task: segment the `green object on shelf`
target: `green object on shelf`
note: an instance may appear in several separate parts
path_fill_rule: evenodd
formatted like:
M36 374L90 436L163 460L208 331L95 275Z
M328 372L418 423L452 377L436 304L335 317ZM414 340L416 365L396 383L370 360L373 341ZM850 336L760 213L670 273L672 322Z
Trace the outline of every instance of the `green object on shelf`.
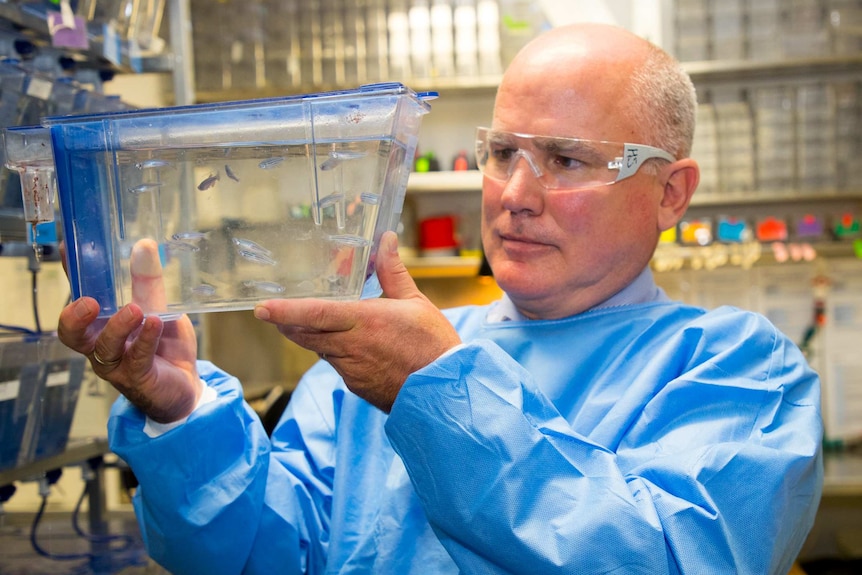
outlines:
M836 238L841 239L857 236L860 232L860 223L858 218L854 215L849 213L844 213L835 224L833 230Z
M857 238L853 243L853 247L855 256L859 259L862 259L862 238Z
M416 172L424 173L430 171L430 159L426 156L418 156L415 161L415 166L414 168Z
M527 20L514 18L510 15L506 14L502 18L503 25L507 30L516 31L526 31L528 32L532 30L532 24Z

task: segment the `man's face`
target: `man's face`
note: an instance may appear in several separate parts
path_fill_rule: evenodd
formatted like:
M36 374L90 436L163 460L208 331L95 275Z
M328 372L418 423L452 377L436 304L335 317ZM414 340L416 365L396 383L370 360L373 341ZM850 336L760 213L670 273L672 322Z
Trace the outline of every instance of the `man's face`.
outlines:
M484 178L482 231L485 250L497 281L524 314L536 318L557 318L572 315L603 301L627 285L649 262L660 232L657 216L662 188L661 180L646 169L619 183L574 190L545 190L524 159L519 159L508 182ZM639 143L643 140L627 117L621 84L586 68L581 73L555 74L541 72L544 64L540 63L517 74L508 74L498 93L492 129L539 135Z

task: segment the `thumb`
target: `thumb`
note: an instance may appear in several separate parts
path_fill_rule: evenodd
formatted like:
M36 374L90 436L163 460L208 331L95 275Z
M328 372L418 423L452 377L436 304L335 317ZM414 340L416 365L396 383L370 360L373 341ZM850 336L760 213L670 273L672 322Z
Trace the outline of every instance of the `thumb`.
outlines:
M140 306L146 314L167 311L167 300L158 244L150 239L143 239L136 242L133 247L130 258L130 268L132 288L132 301Z
M401 259L398 253L397 235L392 231L387 231L381 237L377 257L376 267L377 275L385 296L392 299L407 299L420 293L415 283Z

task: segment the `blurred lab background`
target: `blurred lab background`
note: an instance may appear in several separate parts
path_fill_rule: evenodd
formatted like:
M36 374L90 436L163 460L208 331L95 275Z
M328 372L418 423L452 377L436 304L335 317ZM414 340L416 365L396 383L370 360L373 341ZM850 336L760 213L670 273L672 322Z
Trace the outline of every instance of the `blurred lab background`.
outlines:
M862 0L0 0L0 127L37 124L46 116L226 101L354 88L388 80L441 94L423 122L399 231L402 255L421 289L441 307L491 301L501 294L483 261L479 235L480 179L472 153L475 126L489 123L499 76L517 49L544 29L580 20L616 23L643 35L678 56L695 81L700 105L693 157L701 164L701 183L691 208L677 228L665 233L652 264L656 279L672 297L708 307L729 304L761 312L798 343L822 377L827 452L825 492L817 522L799 561L807 573L858 573L862 549L862 235ZM135 478L107 448L105 423L114 392L88 370L85 360L55 340L56 317L70 297L58 250L60 229L43 233L36 258L22 210L20 181L14 171L0 170L0 573L159 573L142 550L129 504ZM295 384L317 356L295 347L245 311L196 315L201 354L239 377L266 426L272 426Z

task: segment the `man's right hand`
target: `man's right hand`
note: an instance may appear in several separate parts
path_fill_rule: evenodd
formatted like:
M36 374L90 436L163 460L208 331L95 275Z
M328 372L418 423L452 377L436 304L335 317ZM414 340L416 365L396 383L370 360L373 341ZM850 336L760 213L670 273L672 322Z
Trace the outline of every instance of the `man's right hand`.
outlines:
M186 315L172 321L164 321L156 315L145 315L144 310L165 310L165 291L157 244L151 240L140 240L133 248L131 257L132 301L107 320L98 320L99 304L93 298L83 297L69 304L61 311L58 327L59 338L68 347L88 357L95 373L109 382L133 404L154 421L164 423L176 421L191 413L203 389L196 368L197 342L192 324Z

